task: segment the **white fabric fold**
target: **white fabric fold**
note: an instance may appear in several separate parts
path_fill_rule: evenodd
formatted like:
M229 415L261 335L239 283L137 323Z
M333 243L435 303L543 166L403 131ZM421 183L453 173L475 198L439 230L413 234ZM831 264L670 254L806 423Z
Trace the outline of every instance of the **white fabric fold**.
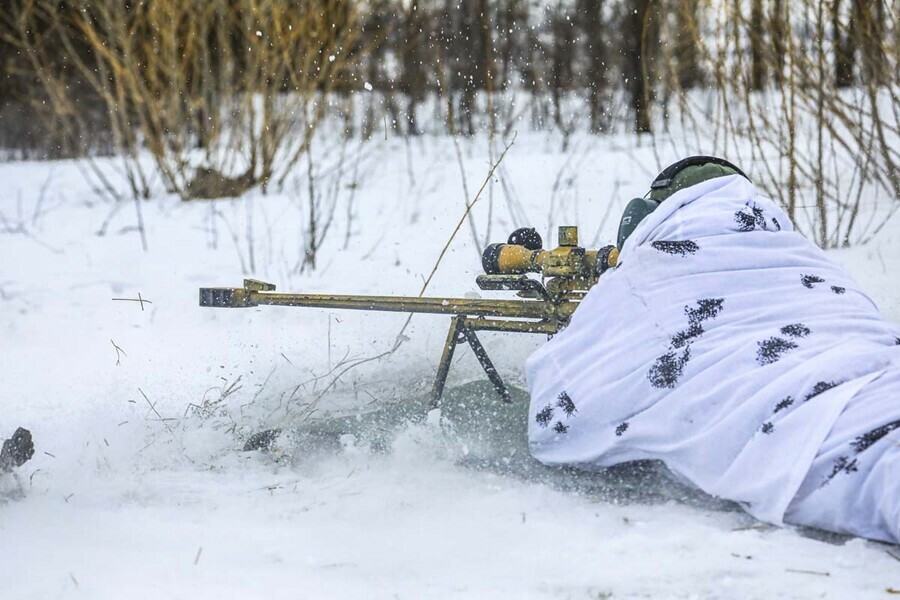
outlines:
M882 452L895 452L888 443L871 445L856 454L853 437L839 442L837 454L819 457L838 421L854 422L851 400L874 390L871 402L887 403L882 411L867 410L865 420L846 430L878 433L887 426L886 439L899 439L889 419L900 399L900 388L891 393L878 387L882 374L900 372L900 328L882 319L874 303L844 271L798 233L780 208L764 197L742 176L716 178L677 192L640 224L622 248L619 267L603 276L579 306L570 325L532 355L525 366L531 394L529 441L533 455L542 462L596 468L639 459L662 459L672 471L711 494L741 502L756 518L780 524L801 486L824 489L839 477L865 479ZM815 526L896 541L900 534L897 522L872 529L870 525L816 522ZM856 471L837 468L855 459ZM792 513L792 522L803 524L803 516Z

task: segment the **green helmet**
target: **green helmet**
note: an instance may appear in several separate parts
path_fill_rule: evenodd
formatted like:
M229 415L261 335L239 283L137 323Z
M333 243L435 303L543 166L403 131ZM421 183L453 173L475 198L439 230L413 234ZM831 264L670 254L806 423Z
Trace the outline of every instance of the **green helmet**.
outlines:
M739 168L724 159L708 156L693 156L677 162L663 170L652 183L650 191L646 197L632 199L627 205L620 221L617 239L617 246L620 250L627 239L642 220L656 209L660 203L679 190L683 189L713 178L737 174L749 179Z

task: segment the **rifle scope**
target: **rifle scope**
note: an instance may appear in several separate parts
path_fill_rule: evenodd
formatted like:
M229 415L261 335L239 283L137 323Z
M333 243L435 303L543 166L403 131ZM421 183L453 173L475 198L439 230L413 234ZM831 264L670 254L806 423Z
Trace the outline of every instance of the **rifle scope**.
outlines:
M606 246L598 250L587 250L579 246L577 227L562 225L559 229L559 246L552 250L543 250L541 236L532 228L517 229L510 237L507 243L497 243L489 245L483 252L482 264L486 274L512 274L539 273L546 277L595 278L617 264L618 250L614 245Z

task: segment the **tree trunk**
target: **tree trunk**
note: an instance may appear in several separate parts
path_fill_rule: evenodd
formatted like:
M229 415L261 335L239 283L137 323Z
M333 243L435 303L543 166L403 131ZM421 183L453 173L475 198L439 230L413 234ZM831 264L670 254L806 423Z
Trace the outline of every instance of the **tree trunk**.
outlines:
M853 19L849 19L846 28L841 21L841 0L832 0L831 13L834 53L835 85L839 88L846 88L853 84L854 61L856 45L856 36L853 31Z
M561 1L554 7L554 13L551 19L551 27L552 39L550 88L554 111L553 119L556 126L562 129L564 127L561 103L565 91L571 87L573 54L572 49L574 38L572 24L565 13L566 9Z
M885 0L854 0L854 15L857 43L861 51L866 81L878 85L885 85L890 81L885 50Z
M425 77L425 60L423 38L423 30L425 26L418 0L411 0L409 8L403 16L404 20L402 47L401 55L402 59L402 68L399 85L401 92L406 95L407 104L406 109L406 130L408 135L419 135L415 109L424 97L426 84Z
M677 79L682 90L693 89L702 83L702 74L699 57L700 39L699 41L700 21L699 16L700 4L694 0L676 0L677 4L675 17L676 25L675 56L677 67Z
M631 11L628 11L626 28L628 32L627 53L624 72L626 79L626 86L629 91L630 99L630 104L635 116L635 133L648 133L652 131L649 108L650 98L650 69L651 63L648 53L649 26L651 18L650 10L654 0L631 0Z
M585 83L588 93L588 101L590 122L589 126L592 133L597 133L603 130L603 98L608 86L607 66L608 54L605 39L604 23L602 18L603 0L579 0L579 20L584 36L585 42L584 46L587 59L586 79Z
M751 9L749 37L750 37L751 71L751 89L758 92L764 88L767 73L766 68L763 33L765 29L763 21L763 4L762 0L752 0Z
M784 86L784 73L786 61L787 48L785 36L787 32L784 0L772 0L772 7L769 19L769 29L772 41L773 65L773 74L775 82L780 88Z
M495 85L494 49L493 44L493 28L490 16L490 6L487 0L479 0L477 7L478 9L477 19L480 41L482 66L483 88L487 94L486 110L488 114L488 125L490 134L494 134L496 130L496 114L494 101Z

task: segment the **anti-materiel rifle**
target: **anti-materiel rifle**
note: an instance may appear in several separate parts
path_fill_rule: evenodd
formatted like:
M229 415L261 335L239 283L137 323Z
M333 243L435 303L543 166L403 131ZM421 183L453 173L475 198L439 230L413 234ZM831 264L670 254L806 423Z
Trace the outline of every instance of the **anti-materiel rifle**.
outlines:
M490 331L555 334L567 325L583 297L607 269L616 266L619 251L612 245L593 251L579 247L577 227L563 226L559 229L558 248L544 251L541 238L534 229L524 228L514 231L506 244L491 244L483 252L482 263L485 273L475 278L479 288L486 291L515 291L520 300L303 294L277 293L273 284L245 278L242 288L200 288L199 300L202 307L244 308L265 305L454 315L432 389L432 407L439 405L456 345L466 341L504 402L510 401L510 394L475 332ZM541 279L532 278L527 274L539 274Z

